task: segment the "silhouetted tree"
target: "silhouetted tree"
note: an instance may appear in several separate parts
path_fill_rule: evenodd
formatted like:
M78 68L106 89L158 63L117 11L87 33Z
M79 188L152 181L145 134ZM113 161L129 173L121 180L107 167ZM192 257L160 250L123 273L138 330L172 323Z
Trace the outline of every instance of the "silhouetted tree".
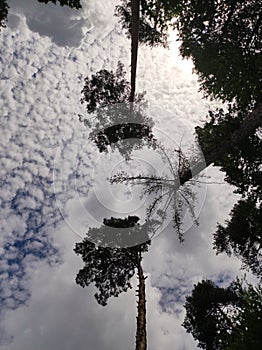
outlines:
M261 24L262 12L259 1L235 1L224 0L220 1L184 0L182 3L181 10L177 22L179 37L182 43L180 49L182 56L192 58L195 70L198 74L202 89L210 96L221 98L224 101L231 101L235 99L238 105L242 107L252 106L262 101L261 98L262 82L261 78L262 72L262 58L261 54L262 46L262 28Z
M113 149L117 148L122 155L127 159L130 159L132 151L136 149L140 149L146 145L155 147L155 143L156 141L153 135L152 130L150 126L144 124L132 123L126 122L119 124L108 127L98 132L94 135L93 139L97 146L100 152L106 152L109 145ZM120 143L123 141L125 141L121 147Z
M229 339L228 345L226 350L247 350L245 349L256 350L261 347L261 333L262 321L261 317L262 309L262 290L261 285L255 287L250 284L248 284L246 288L242 288L239 280L237 280L234 287L237 291L239 295L240 303L240 309L237 314L235 321L236 326Z
M186 316L183 325L193 336L199 343L199 347L210 350L214 350L225 349L225 345L227 344L227 340L228 332L232 332L233 328L232 318L227 314L226 309L231 305L235 306L237 302L237 295L229 288L224 289L217 286L210 280L203 281L194 286L192 293L192 296L187 296L185 305L186 311Z
M214 247L218 254L224 252L230 256L232 253L241 259L244 267L251 269L252 272L258 276L262 276L262 256L261 252L262 246L262 213L261 202L259 205L254 201L248 199L239 201L234 207L231 213L231 219L226 221L226 226L218 225L218 229L214 236Z
M138 40L140 44L145 44L151 47L159 46L168 47L168 29L171 25L171 21L180 9L180 1L174 0L165 1L157 0L141 0L139 8L139 36ZM119 21L126 32L128 38L131 38L132 32L132 0L122 0L120 5L116 6L115 15L119 17Z
M146 115L144 108L146 104L144 100L145 92L135 96L135 103L128 103L131 91L130 83L126 80L124 68L122 63L118 62L117 72L102 70L91 76L85 78L85 84L82 91L83 97L80 103L85 103L88 114L88 118L79 115L79 119L92 129L89 136L96 144L100 152L106 152L109 144L113 150L117 149L126 159L130 158L131 152L135 149L139 149L146 145L154 147L156 140L154 139L152 131L153 123L152 119Z
M208 95L231 101L235 98L239 106L253 105L256 102L261 102L261 76L262 59L261 54L262 44L262 34L261 25L262 13L259 1L228 1L230 0L204 2L200 0L195 1L185 0L180 14L178 20L179 38L182 42L180 49L182 56L192 58L194 63L194 68L198 74L201 85Z
M218 229L215 235L214 246L218 253L226 252L229 256L233 253L241 259L244 267L250 268L257 276L261 275L261 247L262 243L261 224L261 201L262 197L261 182L262 139L253 132L215 161L214 165L220 166L222 171L226 173L225 180L236 187L234 192L241 194L243 199L237 203L231 213L231 219L226 222L227 226L225 227L218 225ZM204 153L215 152L220 149L220 144L227 142L235 131L240 129L241 125L244 121L244 112L237 111L232 107L226 114L222 109L216 112L210 112L210 119L203 128L196 128L199 141Z
M199 144L207 160L212 156L214 165L220 166L222 171L226 172L226 181L235 186L235 192L241 194L244 198L251 197L256 200L261 197L262 193L261 186L261 172L260 168L262 157L262 139L256 134L256 130L261 126L262 108L262 104L252 112L254 118L246 118L246 112L241 111L230 105L227 113L222 109L209 112L209 119L202 128L198 127L196 129Z
M91 78L87 77L85 79L85 84L83 90L80 92L84 95L80 102L86 104L86 108L88 113L92 113L99 108L114 104L124 103L129 101L130 93L131 91L130 84L125 77L126 73L124 69L124 65L119 61L115 72L106 70L104 69L91 76ZM136 102L142 102L145 93L143 93L136 96Z
M131 287L130 279L134 276L136 269L138 274L138 309L136 339L136 350L145 350L147 342L146 335L146 308L145 285L145 279L142 267L142 253L146 252L150 243L149 234L154 228L156 222L147 222L143 225L138 224L139 218L136 216L128 216L128 218L122 219L118 218L104 219L104 224L99 228L90 228L86 236L82 242L77 243L74 250L76 254L81 255L85 266L78 273L76 277L76 283L84 287L94 283L99 292L94 295L99 304L106 306L108 299L112 296L117 297L120 293L125 292Z
M209 350L215 350L236 349L235 345L240 343L240 338L247 347L241 347L241 349L257 349L261 345L259 330L262 324L261 316L262 306L262 290L260 286L254 287L251 285L243 286L243 281L237 279L226 288L219 287L209 280L204 280L195 285L191 296L186 297L186 316L183 325L193 336L198 342L198 347Z

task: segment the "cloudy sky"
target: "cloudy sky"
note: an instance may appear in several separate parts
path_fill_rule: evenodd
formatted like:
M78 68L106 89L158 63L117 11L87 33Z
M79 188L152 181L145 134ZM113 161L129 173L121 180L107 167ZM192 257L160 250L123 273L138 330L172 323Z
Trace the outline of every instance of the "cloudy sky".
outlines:
M74 244L82 239L89 226L113 213L135 212L144 208L146 201L140 201L136 190L119 188L112 190L105 178L127 164L118 154L101 155L88 138L89 129L78 122L78 114L85 114L84 106L79 103L85 77L102 69L115 70L118 60L129 70L130 58L130 43L125 37L113 14L116 1L99 1L83 0L83 9L78 11L58 6L41 4L34 0L9 0L10 7L8 25L0 34L1 86L1 118L0 159L1 243L0 254L1 350L31 350L62 349L115 350L134 349L136 308L135 293L136 279L132 280L134 288L115 299L110 299L106 307L99 306L93 296L95 291L93 286L83 289L74 283L76 274L82 266L82 260L73 253ZM183 304L193 285L203 278L210 278L219 283L225 284L241 273L239 260L222 255L216 256L212 246L212 238L217 222L223 223L237 198L233 193L233 188L223 182L223 174L216 169L208 168L198 180L209 184L192 185L197 194L196 211L200 226L196 226L185 216L184 232L185 242L180 244L176 233L170 222L165 223L161 232L153 241L149 251L144 257L143 264L147 279L148 348L152 350L181 350L196 349L196 344L181 326L184 316ZM137 87L139 91L146 91L156 135L168 145L182 145L187 148L193 138L194 127L204 121L209 108L216 103L201 99L196 76L192 75L192 64L178 57L178 45L172 32L170 50L140 48L138 64ZM151 152L136 154L128 166L134 170L143 165L159 171L160 160Z

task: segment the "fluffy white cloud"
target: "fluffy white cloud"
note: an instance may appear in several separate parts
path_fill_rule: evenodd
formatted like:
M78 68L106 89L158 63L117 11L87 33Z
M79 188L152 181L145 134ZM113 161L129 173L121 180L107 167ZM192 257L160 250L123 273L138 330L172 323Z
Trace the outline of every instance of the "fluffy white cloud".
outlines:
M52 269L42 263L38 265L36 270L32 272L30 287L32 291L32 295L29 305L18 309L14 312L9 312L6 316L5 325L9 332L16 335L13 342L3 349L13 350L18 349L23 350L30 349L43 350L47 348L54 348L58 350L75 348L80 349L120 349L124 347L134 348L136 311L135 290L135 279L133 279L134 289L121 295L116 299L111 299L106 307L102 307L97 304L93 296L94 288L83 289L74 283L75 272L81 267L80 258L71 255L71 251L74 240L69 230L65 226L63 231L57 233L57 238L64 253L65 263ZM186 337L185 333L181 327L182 317L177 317L168 313L163 313L159 305L161 294L157 289L151 286L150 276L147 280L147 304L149 348L156 350L160 348L169 349L171 346L176 349L194 349L195 345L190 337Z
M115 1L110 1L103 3L91 1L83 1L81 10L72 9L66 6L62 7L51 3L46 4L40 3L36 0L23 0L23 2L16 0L9 0L10 8L8 23L11 29L17 29L21 20L21 17L24 17L29 28L33 31L38 33L42 36L47 36L55 43L60 46L78 47L85 36L93 35L92 34L95 28L96 34L100 37L114 29L114 21L112 21L112 16L114 12L114 5Z

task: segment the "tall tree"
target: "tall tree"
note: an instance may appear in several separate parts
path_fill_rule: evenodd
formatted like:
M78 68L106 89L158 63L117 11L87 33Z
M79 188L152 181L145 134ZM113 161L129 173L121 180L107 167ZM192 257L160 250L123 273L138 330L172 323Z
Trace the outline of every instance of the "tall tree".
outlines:
M140 23L139 13L140 7L140 0L132 0L131 3L131 88L129 100L131 103L135 101L136 81L137 66L138 50L139 33Z
M117 5L115 14L120 18L120 22L128 37L131 38L131 92L129 101L134 102L136 86L137 56L138 58L138 42L144 43L152 47L160 45L167 47L167 33L168 27L174 15L179 12L179 8L180 0L152 0L148 1L142 0L122 0L122 5Z
M236 344L244 343L246 347L240 346L240 349L258 349L261 343L259 330L262 324L261 316L262 306L262 286L254 287L248 283L245 287L242 280L236 279L226 288L219 287L209 280L204 280L195 285L192 292L192 295L187 297L185 306L186 310L186 315L183 325L187 331L191 333L198 342L198 347L209 350L215 350L236 349Z
M138 224L139 218L136 216L128 216L128 218L122 219L118 218L104 219L104 224L99 228L90 228L86 236L82 242L76 244L74 251L77 255L81 255L85 266L78 273L76 277L76 283L84 287L94 283L99 292L94 295L99 304L106 306L108 299L112 296L116 297L121 293L127 291L131 286L130 280L134 275L137 269L138 285L138 308L136 338L136 350L146 350L147 345L146 324L146 310L145 279L142 266L142 254L147 251L150 243L149 234L154 228L156 222L147 222L143 225Z

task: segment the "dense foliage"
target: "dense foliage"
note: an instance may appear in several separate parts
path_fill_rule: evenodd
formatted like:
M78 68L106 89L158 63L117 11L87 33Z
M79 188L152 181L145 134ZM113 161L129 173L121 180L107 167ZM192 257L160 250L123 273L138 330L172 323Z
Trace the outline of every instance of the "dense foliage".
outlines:
M240 144L231 149L231 151L214 161L214 165L219 166L227 174L225 180L236 187L235 192L241 194L245 198L251 198L258 200L262 196L261 181L262 140L257 134L253 134L248 137ZM196 130L198 141L204 154L207 154L214 150L229 139L234 131L238 129L245 117L246 113L230 106L229 109L226 113L223 109L209 112L209 120L205 123L204 127L196 127Z
M249 269L258 276L262 276L262 256L261 252L262 244L262 207L255 202L249 199L250 200L241 200L235 205L231 213L231 219L226 221L226 226L218 225L218 229L214 236L214 246L218 254L224 252L230 256L232 253L241 259L243 266Z
M209 95L220 98L225 101L231 101L235 99L238 105L244 107L252 105L261 101L262 79L262 28L261 24L262 12L260 1L255 0L247 1L228 0L216 1L210 0L206 1L200 0L183 0L181 10L178 20L179 38L182 42L180 49L182 56L192 58L195 70L197 72L203 90Z
M99 228L90 228L86 236L82 242L76 244L74 251L77 255L81 255L85 266L78 273L76 279L76 283L84 287L94 283L99 292L94 295L99 304L105 306L110 296L116 297L121 293L131 288L130 280L133 276L140 260L141 253L146 252L150 243L148 236L143 237L143 243L132 247L122 247L128 240L127 235L131 241L135 242L135 235L148 232L146 230L140 231L139 218L135 216L129 216L125 219L113 218L104 220L104 224ZM110 228L114 228L114 231L110 231ZM141 242L141 236L137 239Z
M234 254L241 259L243 265L261 278L262 214L261 202L262 198L261 187L262 140L254 130L242 139L242 143L233 143L233 136L240 130L249 112L260 111L262 83L262 32L261 28L262 11L259 1L220 1L184 0L177 22L181 44L180 51L183 57L192 59L195 71L198 75L201 87L208 97L218 98L229 103L227 111L220 109L209 112L209 117L204 126L196 128L196 134L204 155L213 154L212 163L226 173L225 180L235 186L235 192L241 195L242 199L235 205L231 213L231 218L227 220L225 226L219 225L214 238L214 247L218 253ZM227 288L218 287L212 281L203 281L194 287L192 295L187 298L186 306L187 314L183 325L199 343L199 347L210 350L257 349L262 346L260 337L262 304L261 297L261 288L248 285L245 289L237 279ZM220 149L227 142L235 144L230 150L221 154Z
M242 143L235 147L221 158L215 161L214 165L220 166L222 171L226 173L225 180L235 186L235 192L241 195L243 199L236 204L231 213L231 219L226 221L226 226L219 225L216 233L214 236L214 247L218 253L226 252L229 255L233 254L240 258L244 267L249 269L258 276L262 275L261 263L262 261L261 251L262 245L262 233L261 229L262 225L262 210L261 206L262 192L261 186L262 180L261 172L262 152L262 140L256 133L248 137ZM225 113L222 109L215 112L210 112L210 118L203 128L198 127L196 130L200 144L205 154L215 149L220 144L226 141L234 131L238 129L245 116L244 112L238 111L234 108L229 108L229 111Z
M79 116L80 120L91 129L89 137L96 145L100 152L107 152L109 145L113 152L116 148L124 158L130 159L132 151L136 149L140 149L146 145L149 147L154 147L155 141L152 130L154 124L151 118L145 113L146 103L144 99L145 92L135 95L135 103L129 103L131 89L129 81L125 77L126 73L122 63L118 62L117 68L115 72L103 69L89 77L85 77L85 84L82 92L83 96L81 100L82 104L86 103L86 109L88 113L88 117Z
M88 113L92 113L99 108L104 107L108 105L127 102L129 101L130 91L131 91L130 84L125 77L126 73L124 69L124 65L119 61L115 72L103 69L94 74L90 77L85 77L85 84L83 90L80 92L83 94L83 98L81 99L81 103L86 103L86 108ZM144 93L136 96L136 102L140 102L144 98Z
M240 349L258 349L261 343L260 331L262 324L261 314L262 308L262 290L260 286L254 287L248 283L245 287L243 281L237 280L231 283L229 287L225 288L219 287L209 280L204 280L195 285L191 296L187 297L185 306L186 310L186 316L183 325L193 336L199 343L199 347L208 350L214 350L237 349L236 344L242 344Z

